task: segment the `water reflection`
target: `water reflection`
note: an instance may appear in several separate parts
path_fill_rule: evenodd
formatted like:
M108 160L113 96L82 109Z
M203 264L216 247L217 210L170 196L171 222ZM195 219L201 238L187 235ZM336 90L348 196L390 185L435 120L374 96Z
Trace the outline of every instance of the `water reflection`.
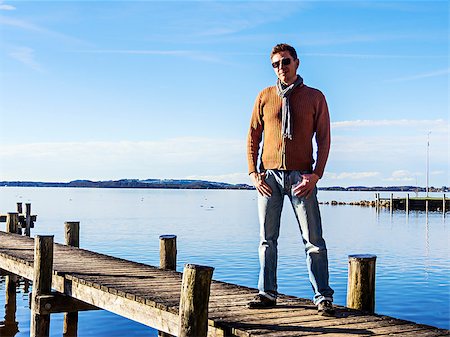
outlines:
M19 333L19 324L18 319L16 316L18 305L18 303L28 303L28 299L30 295L30 287L31 283L30 281L19 276L7 273L2 271L2 276L0 276L0 291L4 297L4 320L0 322L0 336L12 337ZM18 302L17 295L21 294L22 297Z
M4 320L0 322L0 336L14 337L19 331L18 326L20 325L16 319L16 315L17 305L16 294L19 287L19 278L14 275L5 275L0 278L0 284L4 285L5 293L5 311Z

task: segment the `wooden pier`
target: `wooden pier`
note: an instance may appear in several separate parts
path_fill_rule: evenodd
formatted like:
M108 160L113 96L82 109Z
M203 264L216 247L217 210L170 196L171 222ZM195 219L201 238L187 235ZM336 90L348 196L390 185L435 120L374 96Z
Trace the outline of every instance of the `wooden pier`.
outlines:
M389 198L381 198L379 193L376 193L374 205L378 208L383 207L389 207L391 211L394 210L404 210L407 214L411 211L423 211L427 212L432 211L442 212L444 216L446 212L450 211L450 199L446 197L445 193L442 197L412 197L408 194L404 197L395 197L393 193L391 193Z
M180 291L182 286L182 273L121 259L74 247L56 243L52 245L53 261L51 284L52 294L33 294L33 298L36 302L34 310L42 316L57 312L75 312L79 310L104 309L159 330L161 335L167 334L179 336ZM210 285L210 291L207 327L208 336L309 336L316 335L337 336L449 336L449 331L381 315L369 314L356 310L338 306L336 317L318 317L316 308L310 300L284 295L280 295L276 307L268 309L247 309L246 304L257 293L255 289L213 280ZM34 259L35 253L35 239L20 235L0 231L0 270L6 271L8 275L18 275L29 280L36 279Z

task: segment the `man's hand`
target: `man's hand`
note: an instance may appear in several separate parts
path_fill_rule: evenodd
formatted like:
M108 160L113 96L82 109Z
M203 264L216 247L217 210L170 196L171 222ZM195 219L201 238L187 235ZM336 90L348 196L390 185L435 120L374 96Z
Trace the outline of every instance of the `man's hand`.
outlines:
M298 197L302 197L306 196L307 199L312 193L319 179L317 175L313 173L314 174L303 174L302 176L302 180L298 185L293 188L293 193Z
M272 193L272 189L271 188L265 181L265 173L260 173L254 172L250 174L250 177L254 186L255 186L258 192L262 195L268 197L270 197Z

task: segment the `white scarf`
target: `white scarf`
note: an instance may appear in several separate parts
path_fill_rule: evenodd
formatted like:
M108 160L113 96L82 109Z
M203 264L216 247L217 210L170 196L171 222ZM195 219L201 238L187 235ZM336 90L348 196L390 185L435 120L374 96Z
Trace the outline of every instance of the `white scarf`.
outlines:
M288 86L283 85L281 81L278 78L276 86L277 90L277 94L282 98L282 138L288 138L292 141L292 128L290 106L290 95L294 88L302 84L303 84L303 80L301 76L297 74L297 78L295 82Z

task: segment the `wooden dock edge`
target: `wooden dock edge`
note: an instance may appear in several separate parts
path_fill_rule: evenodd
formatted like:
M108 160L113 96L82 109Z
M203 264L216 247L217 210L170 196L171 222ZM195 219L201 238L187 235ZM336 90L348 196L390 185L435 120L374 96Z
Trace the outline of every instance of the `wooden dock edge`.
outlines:
M127 294L122 292L110 293L111 289L94 284L79 280L75 277L66 277L63 273L53 272L52 281L52 289L62 294L69 296L93 306L103 309L140 323L166 333L176 336L178 335L179 313L177 308L164 307L153 301L146 301L145 299L127 298ZM20 276L29 280L33 280L33 264L20 260L13 259L5 254L0 253L0 269L5 270L13 274ZM218 337L229 336L230 329L227 326L212 320L208 320L208 336L213 337ZM65 247L64 245L55 243L55 245ZM245 332L240 333L236 331L240 335Z

